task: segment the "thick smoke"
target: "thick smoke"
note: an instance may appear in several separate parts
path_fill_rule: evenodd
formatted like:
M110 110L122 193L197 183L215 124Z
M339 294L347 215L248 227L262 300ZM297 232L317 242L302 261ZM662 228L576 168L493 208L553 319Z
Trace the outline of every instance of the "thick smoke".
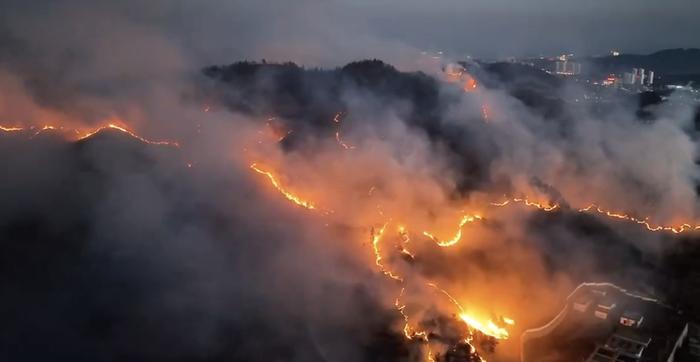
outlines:
M449 335L439 322L458 312L450 300L427 284L435 283L459 300L467 312L489 317L503 315L517 320L511 341L503 342L491 360L517 360L517 331L545 321L576 282L595 279L632 283L634 288L652 290L649 264L675 242L664 234L650 234L637 225L612 221L576 211L593 203L619 212L635 212L664 224L695 221L695 149L687 110L662 104L653 123L640 123L633 108L620 106L603 115L563 102L556 111L529 103L527 97L479 65L469 65L483 84L470 93L441 79L439 62L413 49L366 34L347 36L363 26L341 18L329 3L314 1L254 6L246 2L185 3L176 7L159 1L137 6L131 2L60 1L44 3L9 2L0 27L0 120L8 125L91 127L116 118L151 138L177 138L181 148L154 147L109 132L73 144L45 132L29 139L22 134L1 134L0 145L8 173L0 183L0 229L4 236L4 306L3 351L11 361L44 358L99 360L412 360L420 349L403 341L403 320L393 305L401 290L412 325ZM380 57L404 70L423 69L426 73L405 73L379 62L354 63L336 70L305 70L292 65L247 64L238 78L233 68L200 68L234 57L338 65L357 58ZM284 185L319 207L311 212L287 202L266 180L248 167L254 162L277 175ZM562 205L559 213L541 213L519 206L497 208L490 204L513 196ZM422 234L425 230L444 240L452 238L464 213L482 214L484 220L465 225L460 243L443 249ZM379 247L384 266L403 277L402 285L379 274L370 236L385 225L387 229ZM524 86L553 91L557 99L579 90L528 83ZM408 229L410 258L396 251L403 243L398 226ZM232 14L233 29L222 25L230 20L222 14Z

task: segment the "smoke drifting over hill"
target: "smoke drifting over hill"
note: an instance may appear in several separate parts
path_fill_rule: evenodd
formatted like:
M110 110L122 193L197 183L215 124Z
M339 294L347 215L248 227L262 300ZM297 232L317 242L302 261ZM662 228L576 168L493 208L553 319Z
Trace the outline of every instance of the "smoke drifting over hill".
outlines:
M454 81L441 67L448 62L365 34L349 40L346 24L334 24L322 16L334 10L323 2L255 7L238 1L242 34L226 32L209 38L192 29L172 31L179 17L209 18L217 8L188 4L164 15L161 1L136 7L131 3L64 1L41 3L10 2L0 29L0 148L6 173L0 181L1 303L0 351L7 360L63 359L78 360L273 360L296 361L421 360L477 329L477 323L515 321L501 326L513 338L502 340L493 353L479 345L490 361L518 360L518 331L546 320L565 295L581 280L624 281L643 291L666 292L659 261L679 244L674 232L697 222L695 137L691 110L664 103L654 106L655 122L640 122L633 107L621 106L601 117L564 99L578 90L531 79L505 80L496 69L469 63L474 78L469 86ZM202 68L220 55L208 52L230 37L275 59L340 64L337 59L379 57L388 61L359 61L336 68L301 68L293 64L242 63ZM112 128L84 137L88 130L114 122L146 139L177 140L179 147L149 144ZM268 13L290 10L290 18L267 21ZM296 31L277 38L287 21L300 25ZM675 230L651 231L658 225L671 225ZM307 25L308 11L320 13ZM608 215L626 213L627 219Z

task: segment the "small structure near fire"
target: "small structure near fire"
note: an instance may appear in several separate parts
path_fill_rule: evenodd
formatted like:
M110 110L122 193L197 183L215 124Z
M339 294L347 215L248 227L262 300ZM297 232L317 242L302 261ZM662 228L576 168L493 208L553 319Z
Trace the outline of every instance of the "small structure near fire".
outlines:
M590 296L586 295L581 295L583 296L579 296L575 301L574 299L572 306L573 310L577 311L578 312L585 313L589 308L592 304L594 299Z
M643 315L641 313L630 311L625 311L620 318L620 324L629 327L639 327L644 319Z
M610 297L605 297L598 303L593 315L598 318L603 320L607 319L609 314L614 310L617 305L614 298Z

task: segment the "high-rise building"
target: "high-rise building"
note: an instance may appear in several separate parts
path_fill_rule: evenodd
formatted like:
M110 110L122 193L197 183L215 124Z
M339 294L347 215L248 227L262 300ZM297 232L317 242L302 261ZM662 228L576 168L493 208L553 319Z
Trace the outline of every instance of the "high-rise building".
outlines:
M576 75L581 73L581 63L573 62L566 60L562 60L564 61L559 61L555 62L555 73L562 75Z
M652 86L654 81L654 72L650 70L645 71L645 69L641 68L633 68L631 73L627 73L627 72L623 74L623 83L629 85L648 86Z
M560 74L564 73L565 64L567 63L558 61L556 62L555 63L555 72L556 74Z

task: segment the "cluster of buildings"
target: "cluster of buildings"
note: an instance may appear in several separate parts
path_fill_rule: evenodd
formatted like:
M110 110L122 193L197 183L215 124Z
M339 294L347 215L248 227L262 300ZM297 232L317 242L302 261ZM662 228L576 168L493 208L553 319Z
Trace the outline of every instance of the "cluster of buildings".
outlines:
M653 299L631 294L611 284L582 287L571 295L563 311L545 328L535 329L534 338L529 338L523 349L529 351L523 355L523 362L544 361L629 362L690 362L700 361L700 327L687 322L679 312Z
M654 80L654 71L650 70L645 71L645 69L641 68L633 68L632 73L625 72L623 75L623 83L627 85L653 86Z
M581 63L575 62L569 60L568 56L562 54L555 63L554 61L554 73L558 75L579 75L581 72Z
M669 362L678 361L676 357L687 338L689 325L682 320L675 311L652 300L646 300L615 290L601 288L591 290L578 296L572 303L572 308L575 313L580 313L585 318L594 318L593 324L601 323L601 333L595 342L595 347L587 358L585 362L639 362L644 361L655 362L659 361Z
M611 74L601 82L601 85L610 87L623 88L630 90L650 90L654 83L654 71L641 68L633 68L631 72L624 72L621 77Z

